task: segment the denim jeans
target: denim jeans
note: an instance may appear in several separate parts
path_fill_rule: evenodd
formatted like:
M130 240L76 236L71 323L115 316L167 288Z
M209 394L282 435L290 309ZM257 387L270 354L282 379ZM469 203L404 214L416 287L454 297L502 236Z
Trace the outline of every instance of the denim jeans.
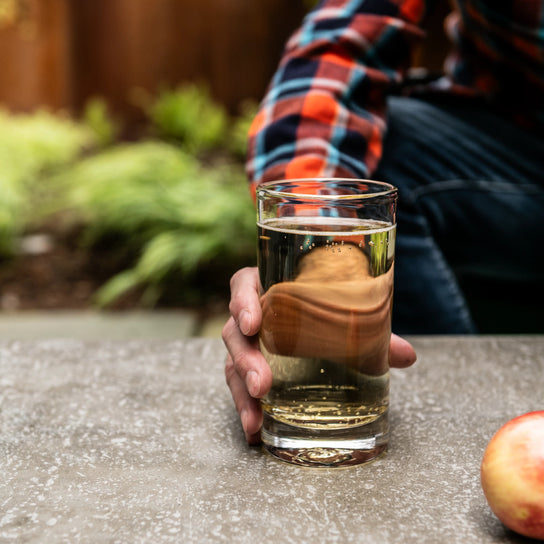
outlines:
M544 315L541 309L544 291L544 144L542 139L521 129L493 113L466 100L439 101L395 97L390 99L388 127L382 160L373 178L394 183L399 189L399 203L395 271L395 288L393 308L393 330L400 334L461 334L481 332L544 332Z

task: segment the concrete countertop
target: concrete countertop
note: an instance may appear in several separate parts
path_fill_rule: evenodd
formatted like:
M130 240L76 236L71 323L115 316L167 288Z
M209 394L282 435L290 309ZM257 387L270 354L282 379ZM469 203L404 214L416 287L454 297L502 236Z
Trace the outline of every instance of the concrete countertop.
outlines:
M521 413L544 408L544 337L420 337L412 339L420 358L412 369L392 371L392 437L388 454L374 463L350 469L306 469L281 463L257 448L247 447L223 376L224 348L219 340L91 342L78 340L0 341L0 542L50 543L231 542L445 543L452 544L528 542L505 529L489 510L479 484L480 461L487 442L503 423Z

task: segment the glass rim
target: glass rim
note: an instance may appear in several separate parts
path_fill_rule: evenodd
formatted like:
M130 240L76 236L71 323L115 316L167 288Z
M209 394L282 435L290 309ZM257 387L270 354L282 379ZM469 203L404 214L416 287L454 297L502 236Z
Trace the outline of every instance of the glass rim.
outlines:
M326 201L329 200L353 200L368 199L395 195L398 191L397 187L387 182L360 178L328 177L311 177L307 178L291 178L264 182L258 185L256 189L256 194L258 198L262 193L272 197L306 200ZM273 190L275 186L290 184L303 184L308 182L349 182L369 184L373 184L382 188L384 190L370 193L346 194L312 194L297 192L290 192L279 190Z

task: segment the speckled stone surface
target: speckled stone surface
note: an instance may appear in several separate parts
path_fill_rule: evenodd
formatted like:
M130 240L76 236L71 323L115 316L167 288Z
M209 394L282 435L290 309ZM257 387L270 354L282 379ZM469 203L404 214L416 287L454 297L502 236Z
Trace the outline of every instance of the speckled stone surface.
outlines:
M465 338L414 338L420 361L410 369L392 372L392 440L386 457L368 465L346 469L305 469L281 463L260 450L246 446L223 375L224 349L219 339L195 339L173 342L146 341L90 343L76 340L0 341L0 542L34 543L245 542L432 543L475 543L528 542L503 528L490 511L480 490L479 467L485 444L503 423L522 412L544 408L544 337L469 337Z

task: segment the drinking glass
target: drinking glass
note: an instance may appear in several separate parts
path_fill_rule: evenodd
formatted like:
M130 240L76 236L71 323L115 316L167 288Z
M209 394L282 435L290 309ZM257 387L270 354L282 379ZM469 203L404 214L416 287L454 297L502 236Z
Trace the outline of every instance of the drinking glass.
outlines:
M263 318L259 336L260 347L272 371L273 383L271 390L262 400L264 419L261 434L264 447L277 458L302 466L340 467L360 464L373 460L386 450L388 441L389 371L388 357L391 332L391 317L396 220L397 188L387 183L360 179L314 178L264 183L257 188L258 222L258 266L262 290L261 299Z

